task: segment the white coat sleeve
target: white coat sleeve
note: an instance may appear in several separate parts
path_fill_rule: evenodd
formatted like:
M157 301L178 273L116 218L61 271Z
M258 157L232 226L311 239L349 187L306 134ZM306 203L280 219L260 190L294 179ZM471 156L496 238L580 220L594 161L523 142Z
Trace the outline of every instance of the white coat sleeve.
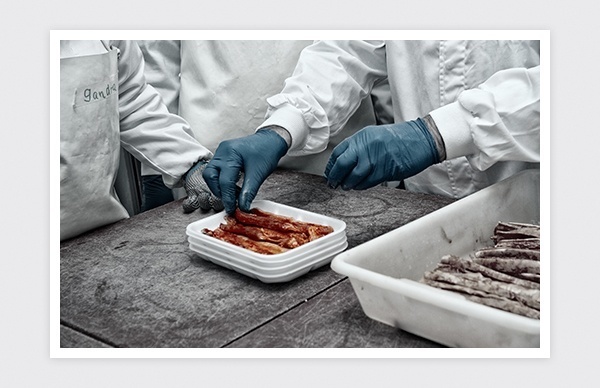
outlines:
M179 105L181 61L181 42L178 40L141 40L136 42L142 51L144 62L144 73L147 83L154 87L158 91L169 111L175 114L179 114Z
M499 161L507 161L540 162L540 66L531 68L516 68L499 71L478 87L463 91L455 102L434 110L430 113L445 143L447 159L466 156L472 166L482 172Z
M169 187L178 187L182 185L181 178L198 160L211 158L212 154L195 139L188 123L182 118L169 112L157 91L145 81L142 52L134 41L111 41L110 44L120 50L119 65L119 107L121 138L121 145L141 162L147 164L162 174L165 184Z
M374 84L387 76L386 67L385 42L381 41L318 41L302 51L293 75L286 80L282 92L267 99L268 107L265 121L259 128L271 125L276 125L286 128L291 135L291 144L287 155L298 156L321 152L326 148L330 138L340 131L359 107L363 99L369 96Z
M169 111L174 114L179 114L180 74L181 66L181 45L179 40L139 40L135 41L142 51L144 62L144 75L148 84L158 91ZM161 174L155 170L143 162L141 165L141 176Z

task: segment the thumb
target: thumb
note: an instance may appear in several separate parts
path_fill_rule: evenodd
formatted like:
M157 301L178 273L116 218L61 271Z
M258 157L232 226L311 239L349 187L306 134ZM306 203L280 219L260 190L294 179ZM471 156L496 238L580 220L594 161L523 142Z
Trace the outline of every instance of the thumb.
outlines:
M190 213L194 211L200 207L198 199L198 195L194 193L190 193L186 199L182 202L182 205L184 213Z
M209 199L210 206L217 212L219 212L223 210L225 208L221 199L213 195L211 195Z
M243 184L238 197L238 205L241 211L249 212L252 202L256 196L259 189L265 178L258 174L245 174Z
M329 177L330 172L338 158L341 155L347 150L349 146L349 141L345 140L343 141L335 147L331 154L329 158L325 169L324 172L325 177Z

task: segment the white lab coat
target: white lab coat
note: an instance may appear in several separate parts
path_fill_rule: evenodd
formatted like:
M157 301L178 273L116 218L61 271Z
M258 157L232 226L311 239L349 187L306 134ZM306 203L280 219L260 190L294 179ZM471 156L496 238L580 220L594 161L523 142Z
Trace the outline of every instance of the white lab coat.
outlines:
M386 79L389 83L395 122L403 122L431 114L444 140L448 159L405 181L407 189L460 198L509 176L523 169L539 167L539 95L539 41L319 41L304 50L293 76L286 80L283 90L278 94L268 98L269 108L267 119L262 125L279 125L289 130L293 138L289 155L303 155L322 151L339 131L376 83Z
M61 241L86 231L128 217L127 213L115 195L113 185L118 167L119 143L137 159L156 168L163 176L164 183L172 187L180 186L182 176L200 159L213 157L211 153L196 141L187 123L183 119L168 112L157 91L145 83L142 54L136 44L130 41L61 41Z
M281 91L285 79L292 74L302 50L313 41L271 40L263 41L207 40L186 40L181 41L138 41L148 65L146 73L149 82L159 90L168 106L174 107L178 100L177 113L189 122L197 140L211 151L215 151L221 141L251 135L264 120L267 109L266 98ZM280 166L315 174L322 174L331 151L341 140L366 126L376 123L371 99L367 99L356 111L343 130L331 138L329 144L324 147L325 152L283 157ZM142 166L142 175L149 175L155 173L147 166Z

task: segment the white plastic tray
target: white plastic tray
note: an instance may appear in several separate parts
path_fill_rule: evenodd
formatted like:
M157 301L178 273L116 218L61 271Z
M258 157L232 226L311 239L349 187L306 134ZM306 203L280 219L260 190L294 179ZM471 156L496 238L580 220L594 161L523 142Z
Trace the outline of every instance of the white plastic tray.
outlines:
M479 248L493 244L490 238L498 221L509 221L538 223L540 218L539 170L528 170L480 191L368 242L340 254L333 259L331 265L333 270L348 277L366 315L376 320L451 347L540 347L540 321L472 302L455 293L435 288L418 282L426 271L434 269L443 255L450 254L465 257Z
M347 241L343 241L330 247L319 249L311 255L305 256L296 263L280 267L272 268L260 268L254 267L246 262L238 260L221 252L215 251L205 247L199 247L190 242L190 249L194 251L201 257L216 264L243 274L261 281L267 283L286 282L294 279L322 266L331 262L332 258L347 247Z
M252 257L256 259L263 259L268 258L272 261L284 260L289 258L298 256L306 251L310 251L318 246L326 244L341 237L341 235L345 235L346 223L340 220L315 213L265 200L258 200L253 202L253 206L265 211L284 216L291 217L299 221L314 223L331 226L334 230L332 233L288 251L282 253L271 255L260 254L235 245L220 240L202 233L203 228L207 228L213 230L225 221L226 212L223 211L214 215L194 222L188 225L186 229L187 235L195 238L199 241L205 241L211 243L216 243L232 254L241 254Z
M189 243L194 245L199 248L207 248L217 252L246 262L260 268L280 267L294 264L308 255L321 251L328 248L333 245L338 245L347 241L345 234L341 234L323 244L314 246L309 250L303 250L293 255L287 255L283 258L279 257L282 255L258 255L249 250L243 249L232 254L230 247L225 245L222 241L214 238L208 239L200 239L194 236L188 236Z
M268 283L289 281L330 262L335 255L347 248L347 241L345 232L346 224L340 220L269 201L260 200L253 202L253 207L276 214L291 217L297 220L331 226L334 230L332 233L283 253L271 255L260 254L220 240L202 233L203 228L214 230L224 221L226 213L222 212L198 221L189 224L186 230L191 249L204 259L208 260L214 263Z

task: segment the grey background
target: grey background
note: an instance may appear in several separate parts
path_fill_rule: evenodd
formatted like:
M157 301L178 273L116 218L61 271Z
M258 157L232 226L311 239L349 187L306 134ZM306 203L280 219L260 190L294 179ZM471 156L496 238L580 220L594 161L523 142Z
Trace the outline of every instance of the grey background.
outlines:
M563 386L565 382L581 386L595 376L594 345L598 343L596 285L598 255L594 250L598 210L595 180L597 173L591 171L597 135L596 99L599 35L595 26L599 6L593 1L554 2L509 0L494 3L469 1L320 1L286 2L267 0L259 2L241 1L198 2L149 0L124 2L112 0L94 3L70 1L4 2L0 18L3 36L1 114L4 126L0 159L5 172L2 194L2 263L0 273L2 320L0 372L4 386L87 387L154 386L175 387L190 384L206 387L287 386L444 386L448 387ZM551 358L547 359L219 359L49 359L49 225L49 31L55 29L146 29L348 29L547 29L551 31L551 233L552 286L551 293Z

